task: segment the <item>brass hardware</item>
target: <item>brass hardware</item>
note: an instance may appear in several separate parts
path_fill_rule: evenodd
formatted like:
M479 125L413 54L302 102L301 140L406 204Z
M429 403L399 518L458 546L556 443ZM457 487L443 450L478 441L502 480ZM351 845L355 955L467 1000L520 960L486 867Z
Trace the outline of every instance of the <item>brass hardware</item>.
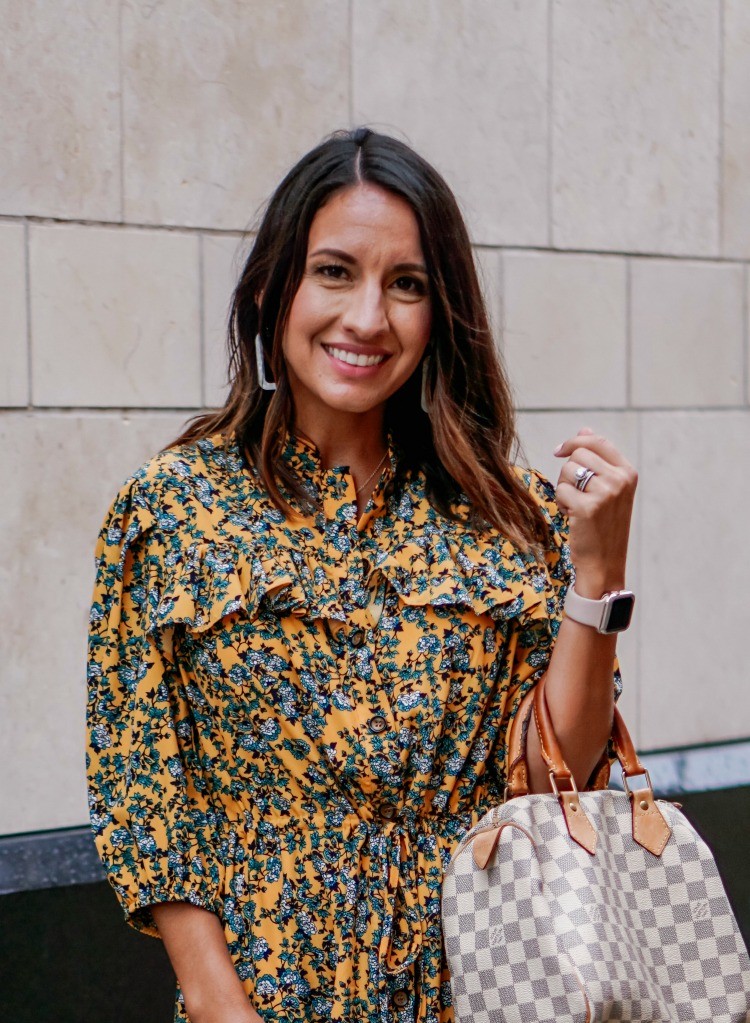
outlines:
M549 771L549 776L552 790L557 798L560 799L560 792L557 785L555 776L553 771ZM569 779L572 789L564 791L572 791L577 797L579 794L575 781L572 774Z
M653 792L653 788L649 772L646 768L640 773L644 776L646 780L648 788ZM631 789L629 788L628 781L628 776L623 772L623 787L628 796L632 795Z

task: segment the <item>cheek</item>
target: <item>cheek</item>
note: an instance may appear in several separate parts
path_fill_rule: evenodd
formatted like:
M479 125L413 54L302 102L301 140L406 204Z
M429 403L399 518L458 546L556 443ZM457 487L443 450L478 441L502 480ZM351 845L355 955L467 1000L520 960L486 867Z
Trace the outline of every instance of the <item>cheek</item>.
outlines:
M409 311L411 315L405 318L402 335L405 346L414 357L418 360L422 355L429 342L432 323L432 317L430 307L418 307Z
M298 289L291 306L287 326L287 335L296 340L309 340L310 336L320 330L335 313L332 302L323 290L303 281Z

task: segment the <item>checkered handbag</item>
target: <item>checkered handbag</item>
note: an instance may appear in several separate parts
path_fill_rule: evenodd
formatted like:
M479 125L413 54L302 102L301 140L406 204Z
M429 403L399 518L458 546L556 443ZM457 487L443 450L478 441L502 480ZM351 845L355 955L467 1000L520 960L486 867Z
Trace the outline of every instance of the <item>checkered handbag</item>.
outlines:
M622 719L616 714L612 742L623 769L625 792L599 788L579 794L554 737L542 685L521 705L511 733L507 801L490 811L464 837L446 870L442 896L442 917L456 1023L585 1023L608 1020L623 1023L750 1023L750 962L710 850L676 806L654 798L649 777L638 759ZM528 794L525 743L532 710L554 790L549 794ZM595 786L607 785L609 765L602 761ZM647 786L634 791L628 782L642 774Z

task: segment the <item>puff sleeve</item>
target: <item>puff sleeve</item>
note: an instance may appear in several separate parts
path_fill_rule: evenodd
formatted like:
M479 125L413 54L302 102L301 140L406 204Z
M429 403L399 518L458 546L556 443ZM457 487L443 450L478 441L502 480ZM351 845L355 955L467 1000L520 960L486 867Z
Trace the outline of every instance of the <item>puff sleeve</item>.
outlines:
M220 875L214 856L213 813L196 737L186 685L161 632L152 627L170 547L169 516L159 508L143 486L132 480L118 495L105 520L96 549L96 577L90 620L88 651L87 749L86 758L90 814L97 849L129 923L139 930L159 936L149 906L166 901L187 901L218 912Z

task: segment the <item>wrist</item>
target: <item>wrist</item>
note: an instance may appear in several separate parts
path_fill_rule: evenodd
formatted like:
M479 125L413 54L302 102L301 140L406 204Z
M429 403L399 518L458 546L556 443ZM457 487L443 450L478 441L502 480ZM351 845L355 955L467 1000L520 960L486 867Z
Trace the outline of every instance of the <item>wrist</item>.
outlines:
M575 590L580 596L594 600L601 599L606 593L626 589L625 571L606 573L575 569Z

